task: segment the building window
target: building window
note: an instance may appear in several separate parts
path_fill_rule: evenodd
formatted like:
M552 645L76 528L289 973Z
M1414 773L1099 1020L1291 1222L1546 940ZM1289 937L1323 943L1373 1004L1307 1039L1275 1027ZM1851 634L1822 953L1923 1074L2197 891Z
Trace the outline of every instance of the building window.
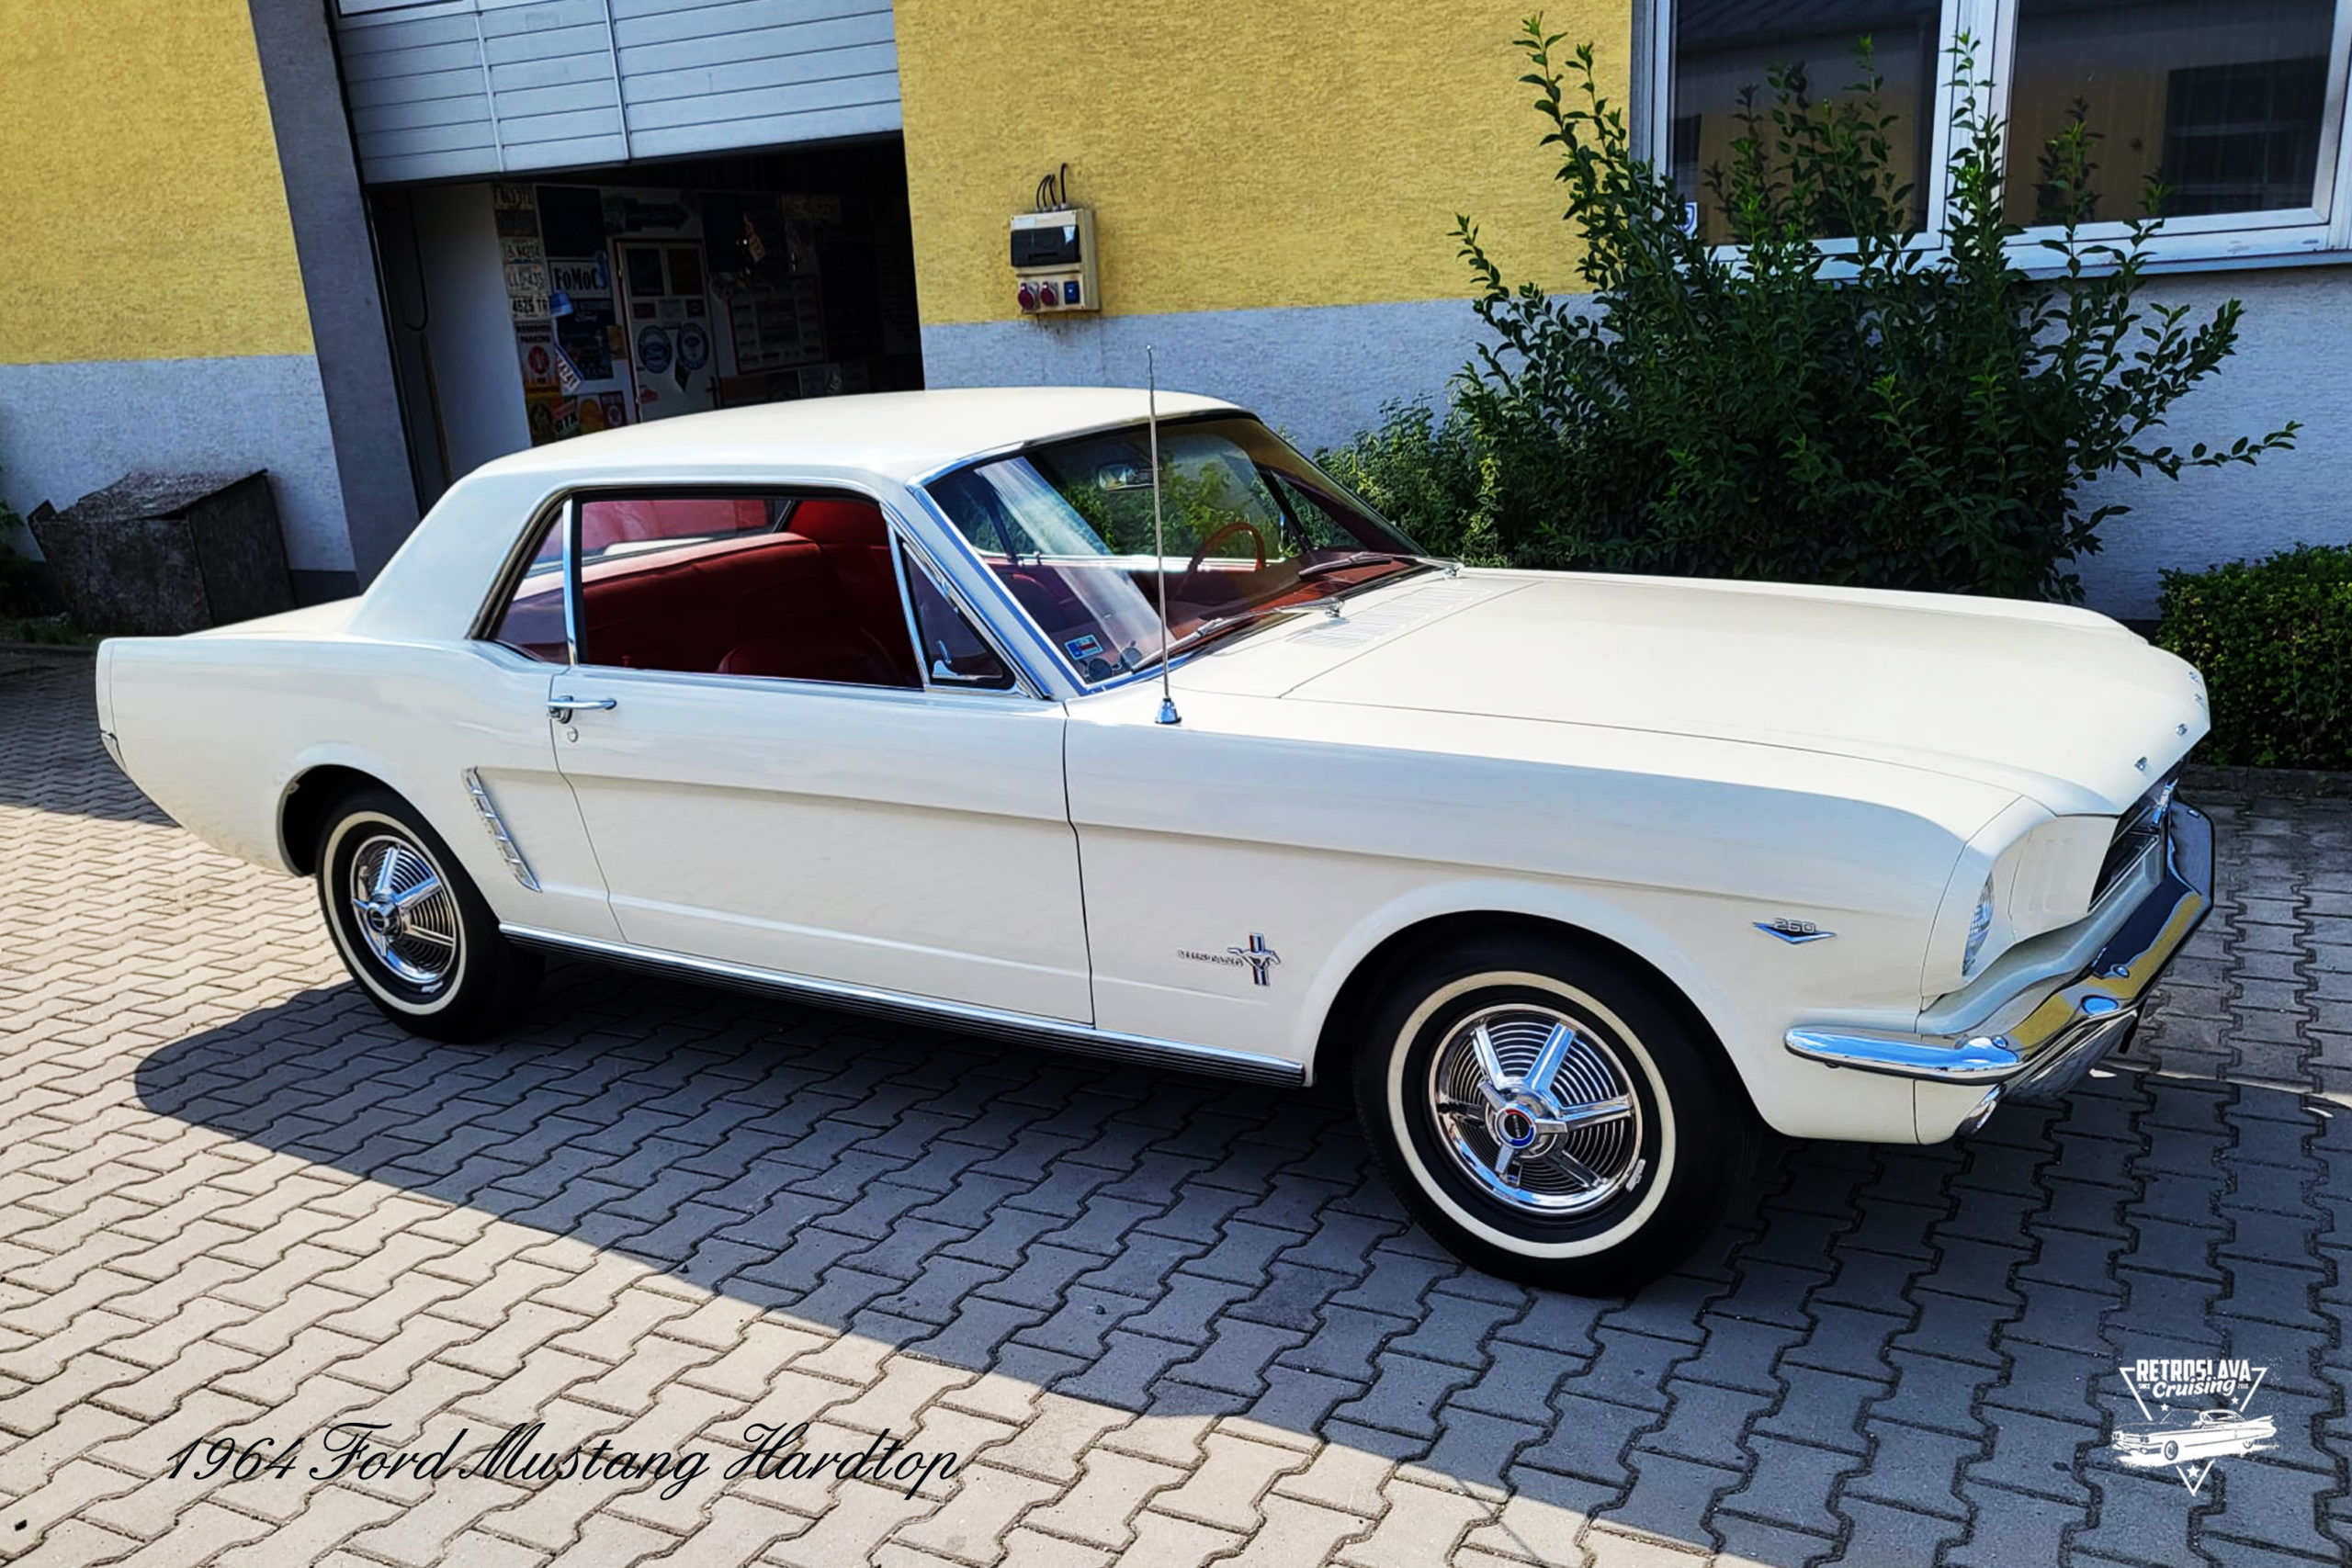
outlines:
M1943 204L1944 130L1952 107L1953 46L1963 35L1973 41L1989 111L2007 120L2007 216L2030 230L2059 220L2041 174L2043 147L2079 107L2097 137L2086 201L2086 238L2113 238L2140 212L2147 182L2161 182L2165 229L2153 248L2158 259L2189 262L2352 250L2352 201L2342 199L2346 63L2352 56L2352 0L1795 0L1765 7L1735 0L1656 0L1660 30L1650 137L1707 237L1728 239L1704 174L1727 159L1747 94L1769 107L1770 73L1784 69L1815 99L1845 96L1856 83L1856 41L1870 38L1899 180L1914 186L1914 219L1931 231ZM2030 233L2021 260L2046 259Z

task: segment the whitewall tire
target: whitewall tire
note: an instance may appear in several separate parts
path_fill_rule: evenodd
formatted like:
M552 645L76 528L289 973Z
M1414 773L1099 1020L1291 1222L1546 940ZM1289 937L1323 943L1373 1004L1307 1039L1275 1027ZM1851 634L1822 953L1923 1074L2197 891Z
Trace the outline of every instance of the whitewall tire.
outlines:
M1415 1217L1458 1257L1496 1275L1585 1293L1623 1294L1673 1267L1715 1225L1735 1186L1747 1178L1755 1141L1754 1115L1702 1021L1657 981L1602 952L1566 939L1500 932L1449 945L1412 964L1370 1008L1352 1070L1359 1113L1396 1191Z
M444 840L406 801L379 787L352 791L328 810L314 861L324 920L347 970L381 1011L413 1033L447 1041L476 1040L503 1025L526 1004L541 971L539 955L511 944L499 931L495 917Z

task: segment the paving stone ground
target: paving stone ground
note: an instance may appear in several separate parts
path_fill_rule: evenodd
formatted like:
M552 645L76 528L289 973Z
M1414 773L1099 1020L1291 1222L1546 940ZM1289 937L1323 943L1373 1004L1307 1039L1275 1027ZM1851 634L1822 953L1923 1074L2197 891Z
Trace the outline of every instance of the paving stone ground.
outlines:
M1378 1181L1340 1099L1165 1077L571 965L554 968L527 1030L489 1048L434 1045L390 1029L341 976L306 886L218 856L161 818L95 743L86 661L0 677L0 1561L49 1564L689 1564L1432 1565L2322 1563L2352 1552L2352 802L2213 798L2226 899L2172 973L2133 1052L2054 1111L2004 1111L1975 1140L1943 1147L1782 1145L1748 1205L1682 1270L1630 1302L1573 1300L1467 1272L1409 1224ZM315 1436L287 1474L173 1478L171 1456L200 1439L296 1437L346 1420L413 1450L544 1422L544 1445L746 1453L752 1424L808 1422L814 1450L865 1451L884 1430L964 1466L921 1487L706 1473L689 1483L306 1474L330 1462ZM2200 1495L2102 1453L2110 1420L2132 1413L2119 1361L2229 1355L2268 1367L2256 1404L2278 1422L2275 1450L2223 1462Z

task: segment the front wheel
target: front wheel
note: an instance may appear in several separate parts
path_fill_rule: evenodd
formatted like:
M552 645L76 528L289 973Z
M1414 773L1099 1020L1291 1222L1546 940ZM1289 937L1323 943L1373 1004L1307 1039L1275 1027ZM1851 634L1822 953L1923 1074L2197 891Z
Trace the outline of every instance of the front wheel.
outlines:
M509 942L499 931L496 918L443 840L407 802L385 789L353 791L327 812L315 859L323 915L347 969L384 1015L413 1033L443 1041L478 1040L505 1023L526 1003L542 970L539 955Z
M1449 946L1409 969L1374 1004L1353 1066L1358 1112L1395 1188L1413 1215L1457 1257L1495 1275L1582 1293L1623 1294L1673 1267L1712 1229L1749 1166L1755 1143L1754 1116L1701 1021L1677 998L1623 962L1570 941L1501 933Z

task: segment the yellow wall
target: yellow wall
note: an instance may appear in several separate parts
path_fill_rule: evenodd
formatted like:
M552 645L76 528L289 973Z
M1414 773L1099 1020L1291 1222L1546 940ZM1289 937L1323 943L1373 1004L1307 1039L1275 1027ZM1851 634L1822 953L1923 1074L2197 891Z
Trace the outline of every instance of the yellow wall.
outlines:
M91 7L48 0L0 0L0 364L310 353L309 321L246 0L111 0Z
M1007 218L1029 208L1038 175L1067 159L1073 199L1096 209L1104 303L1113 314L1460 298L1470 287L1447 231L1456 211L1478 219L1507 274L1558 287L1572 279L1563 206L1513 39L1528 0L1266 0L1249 6L1197 0L897 0L896 16L922 315L930 323L1017 317L1007 258ZM1595 45L1603 94L1623 103L1630 46L1630 0L1573 0L1550 7L1550 29Z

